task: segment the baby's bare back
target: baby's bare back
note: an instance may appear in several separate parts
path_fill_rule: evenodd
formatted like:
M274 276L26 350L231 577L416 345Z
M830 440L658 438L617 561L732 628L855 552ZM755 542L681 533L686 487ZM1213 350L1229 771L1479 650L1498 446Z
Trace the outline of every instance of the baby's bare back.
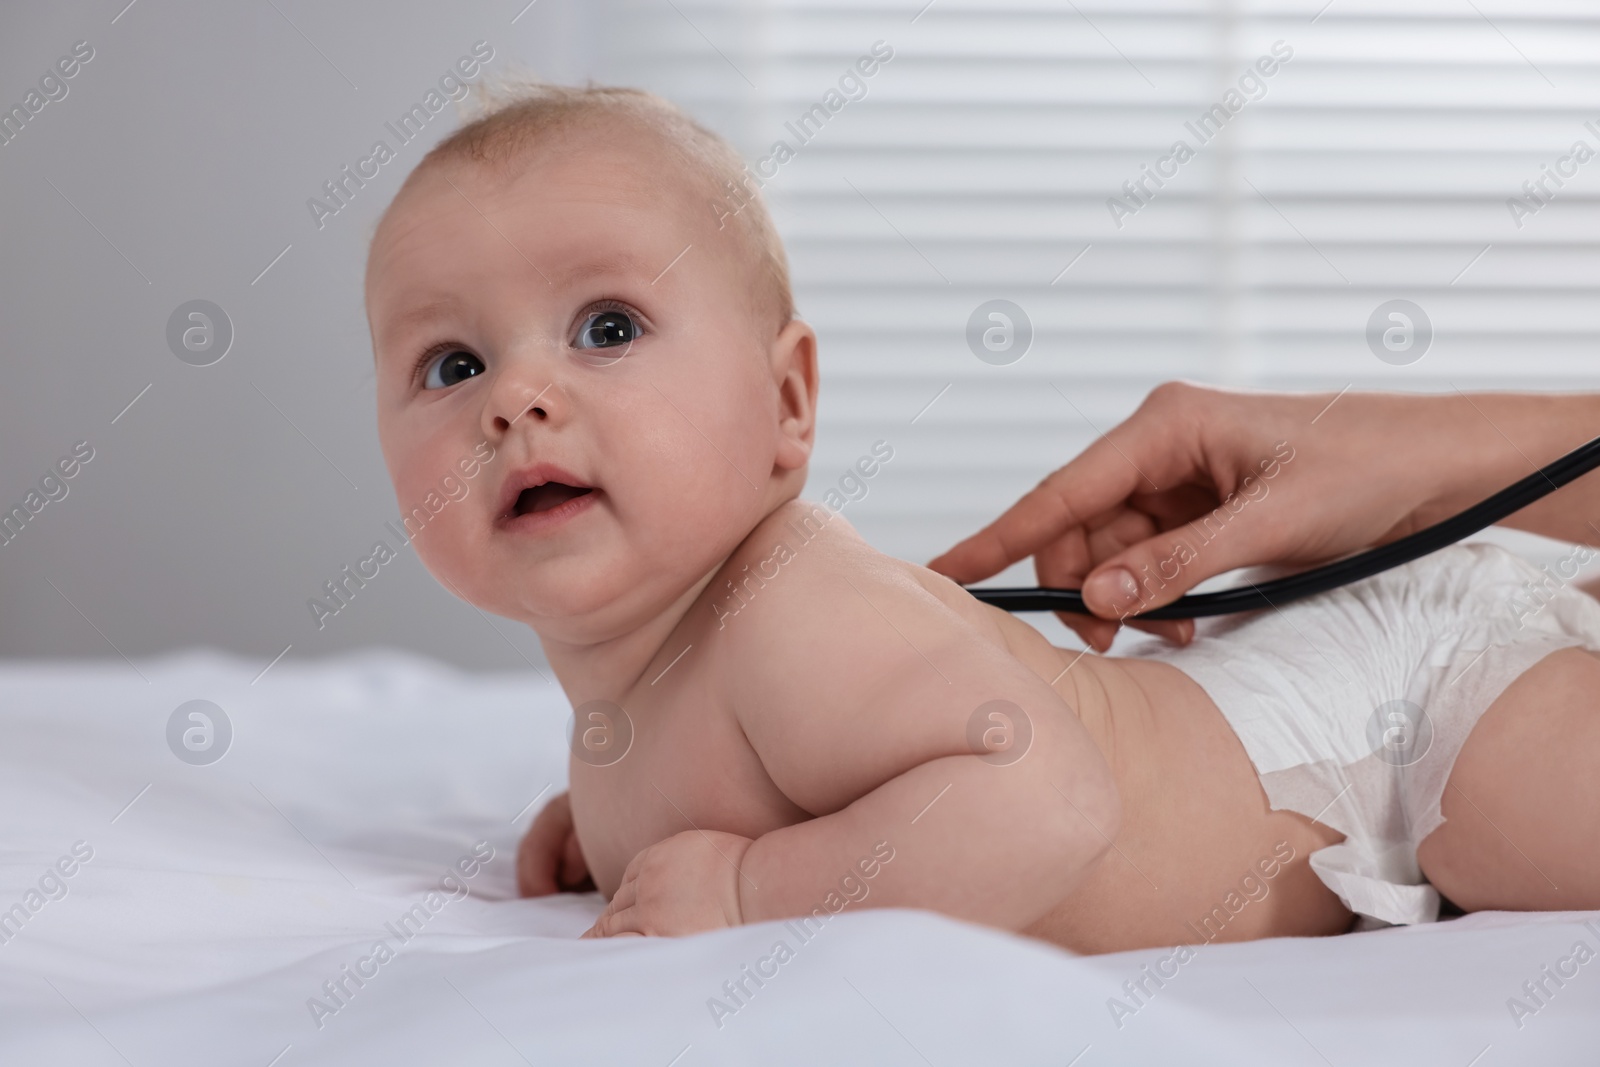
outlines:
M1009 616L1003 623L1019 658L1041 671L1071 669L1055 684L1110 762L1123 804L1122 828L1114 845L1079 887L1025 932L1082 952L1100 952L1225 940L1331 934L1347 930L1353 917L1306 862L1312 852L1342 840L1341 834L1291 811L1272 811L1245 749L1212 700L1183 672L1160 661L1092 656L1053 648L1031 627Z
M756 839L787 827L828 823L840 840L810 840L793 850L792 866L838 865L840 870L783 870L784 881L834 882L869 840L886 840L898 858L881 869L872 903L924 906L1010 927L1082 952L1345 930L1351 917L1305 863L1309 853L1339 836L1293 813L1270 811L1247 755L1212 702L1188 676L1161 662L1104 658L1056 649L1026 623L979 603L943 576L874 552L840 519L796 502L768 516L698 597L651 667L621 700L631 738L624 756L591 757L576 745L571 788L575 825L596 884L609 898L636 853L683 830L716 830ZM990 754L978 778L962 777L986 744L988 723L1002 723L1011 743L1028 734L1028 748ZM1109 764L1121 815L1074 789ZM985 675L1013 697L1045 682L1059 698L986 701ZM797 888L772 914L810 912L804 891ZM972 885L952 887L947 865L963 856ZM1034 785L997 809L989 798L1026 780ZM1062 848L1055 868L1017 859ZM963 728L956 752L933 726ZM1032 708L999 719L982 709Z

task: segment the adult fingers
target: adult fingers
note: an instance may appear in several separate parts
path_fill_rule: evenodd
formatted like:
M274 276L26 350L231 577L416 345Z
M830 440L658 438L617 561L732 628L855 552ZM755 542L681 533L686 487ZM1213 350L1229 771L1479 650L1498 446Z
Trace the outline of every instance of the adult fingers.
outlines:
M1056 588L1079 588L1094 564L1090 549L1090 535L1082 526L1068 530L1066 535L1044 546L1034 554L1035 571L1041 586ZM1091 648L1101 652L1108 650L1120 626L1117 622L1084 615L1058 612L1057 618Z
M1027 493L997 519L928 564L929 568L965 585L991 576L1022 559L1027 558L1075 527L1117 505L1139 490L1144 480L1133 461L1103 434L1094 444ZM1131 440L1122 447L1135 447ZM1137 415L1125 425L1133 425Z
M1082 588L1086 575L1092 571L1097 559L1110 557L1158 532L1157 521L1141 510L1118 508L1092 522L1091 529L1078 528L1035 553L1035 569L1041 585L1050 588ZM1083 614L1058 612L1057 618L1095 651L1103 653L1109 650L1120 627L1118 622ZM1128 621L1137 628L1178 644L1187 644L1193 637L1193 623L1188 620L1155 620L1140 622Z
M1161 529L1178 524L1174 516L1181 513L1186 519L1202 510L1182 503L1184 491L1176 490L1160 494L1138 495L1133 498L1138 504L1138 508L1121 508L1088 534L1088 556L1095 561L1110 559L1129 548L1157 534ZM1177 644L1186 644L1193 638L1194 626L1192 620L1139 620L1135 617L1123 621L1128 625ZM1105 644L1094 644L1097 651L1108 651L1115 632L1114 627L1110 634L1102 637L1103 631L1096 631L1095 637L1103 640ZM1072 585L1081 588L1085 583L1080 576ZM1092 564L1085 572L1093 572Z
M1121 622L1081 614L1056 612L1057 618L1095 652L1103 654L1109 652L1119 631L1123 625L1152 634L1177 645L1187 645L1194 638L1195 628L1193 620L1139 620L1135 615Z
M1142 620L1132 617L1125 622L1131 627L1152 634L1177 645L1186 645L1193 639L1195 630L1194 621L1189 619L1173 620Z
M1097 616L1131 621L1137 613L1169 604L1204 580L1239 567L1251 565L1271 556L1261 545L1270 535L1269 519L1240 507L1236 498L1197 519L1148 538L1100 562L1084 583L1083 592L1086 604Z

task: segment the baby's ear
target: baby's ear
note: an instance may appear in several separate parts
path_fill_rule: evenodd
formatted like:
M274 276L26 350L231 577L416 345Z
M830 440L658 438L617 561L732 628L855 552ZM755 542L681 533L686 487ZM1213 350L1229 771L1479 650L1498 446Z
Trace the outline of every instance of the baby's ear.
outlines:
M799 469L807 464L813 444L819 379L817 367L816 336L814 330L802 320L793 319L781 329L771 344L770 363L778 393L779 439L775 462L781 469Z

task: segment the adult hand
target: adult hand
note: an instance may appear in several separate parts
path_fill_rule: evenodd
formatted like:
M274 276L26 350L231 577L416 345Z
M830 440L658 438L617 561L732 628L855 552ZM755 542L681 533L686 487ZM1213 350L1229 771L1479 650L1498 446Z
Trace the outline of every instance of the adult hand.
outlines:
M1169 603L1205 579L1239 567L1268 563L1308 565L1397 538L1450 514L1440 506L1455 503L1463 466L1474 463L1470 442L1485 437L1486 423L1447 398L1396 394L1279 394L1234 392L1172 382L1156 388L1132 415L1031 491L991 524L928 565L962 584L982 580L1031 554L1041 586L1080 588L1095 617L1061 614L1062 621L1099 652L1108 649L1122 620L1183 644L1194 635L1190 620L1137 622L1136 613Z
M552 798L536 817L519 846L517 860L518 889L522 896L538 896L564 892L592 891L595 887L591 878L574 830L569 794L564 792Z

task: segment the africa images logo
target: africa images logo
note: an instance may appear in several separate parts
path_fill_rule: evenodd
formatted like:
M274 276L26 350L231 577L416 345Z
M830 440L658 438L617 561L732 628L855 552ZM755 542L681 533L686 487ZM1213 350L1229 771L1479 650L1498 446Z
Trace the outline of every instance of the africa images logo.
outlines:
M352 201L368 180L377 178L382 167L398 157L396 148L405 146L420 136L431 119L445 108L446 101L459 101L468 94L468 85L494 57L496 51L488 42L480 40L471 46L470 54L461 57L437 79L437 86L429 88L420 102L413 104L395 120L383 125L396 141L396 147L391 147L386 138L375 141L367 155L357 160L353 168L347 164L331 179L322 184L323 197L308 197L307 207L318 230L324 229L327 218L337 214Z

